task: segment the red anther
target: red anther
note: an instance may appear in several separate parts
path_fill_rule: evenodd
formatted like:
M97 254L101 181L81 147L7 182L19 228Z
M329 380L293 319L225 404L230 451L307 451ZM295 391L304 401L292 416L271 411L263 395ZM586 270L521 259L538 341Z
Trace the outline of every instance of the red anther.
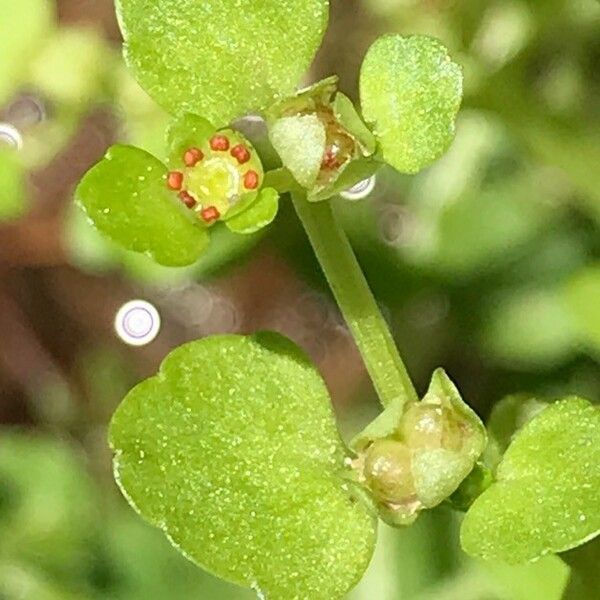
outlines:
M168 187L172 190L177 191L181 190L183 183L184 176L183 173L177 171L173 171L168 173L167 179L167 183Z
M226 136L222 135L216 135L211 138L210 142L210 146L213 151L225 151L229 150L230 144L229 140Z
M185 165L189 167L193 167L204 158L204 155L200 149L194 147L189 149L185 153L183 158Z
M217 220L221 216L219 210L214 206L210 206L201 210L200 213L201 217L208 223L211 223Z
M337 157L337 155L330 147L325 153L322 162L322 168L327 169L331 169L331 170L339 168L341 164Z
M245 164L250 160L251 156L249 150L242 144L234 146L231 150L231 155L237 160L239 164Z
M251 170L245 174L244 179L244 185L246 189L254 190L258 187L259 181L259 175L255 171Z
M197 203L197 202L193 196L186 191L182 191L178 196L181 201L189 208L194 208L194 207Z

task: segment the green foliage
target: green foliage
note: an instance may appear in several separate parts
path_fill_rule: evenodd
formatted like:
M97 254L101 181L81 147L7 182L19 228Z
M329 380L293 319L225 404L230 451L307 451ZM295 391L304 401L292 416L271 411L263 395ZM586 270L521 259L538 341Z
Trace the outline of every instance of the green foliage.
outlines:
M118 0L117 9L125 42L125 58L138 81L156 101L172 113L192 112L204 115L220 126L228 124L234 117L266 108L276 100L290 93L309 66L319 45L328 20L328 0L279 0L226 2L215 0L190 2L186 0L164 0L150 4L142 0Z
M354 497L349 483L344 483L345 453L337 432L324 382L304 355L292 343L274 334L260 334L254 337L218 336L184 345L168 355L158 375L134 387L117 411L111 425L110 440L115 453L115 475L125 495L142 516L165 531L172 543L198 564L225 579L261 590L270 598L341 598L360 578L370 559L375 537L372 516Z
M600 296L600 266L592 265L575 274L567 281L563 294L567 308L574 321L581 340L596 353L600 353L600 304L598 300Z
M388 35L376 41L365 57L360 76L361 99L364 116L371 125L382 149L385 160L397 170L407 173L416 173L440 157L450 144L454 136L454 121L459 109L462 97L462 72L459 66L451 61L446 49L437 40L424 36L403 37L398 35Z
M14 151L0 149L0 222L10 220L21 217L26 212L26 203L25 174Z
M78 459L67 451L64 445L58 441L50 442L45 438L28 437L4 432L0 437L0 551L0 566L4 561L35 564L61 581L71 577L71 569L80 577L85 572L90 556L89 541L94 529L98 516L93 500L93 487L89 478L81 471Z
M129 250L146 254L161 264L168 266L183 266L195 262L208 243L208 232L196 223L193 215L187 213L185 208L167 188L165 184L167 169L162 163L144 151L129 146L112 146L105 158L86 174L77 188L76 199L88 218L100 232Z
M27 72L28 63L42 45L46 34L52 28L54 17L53 3L48 0L21 0L16 4L10 0L0 0L0 22L2 26L2 34L0 38L0 105L4 104L17 87L22 83Z
M600 411L585 400L571 398L556 403L545 409L519 432L506 452L496 472L496 482L477 499L467 514L462 526L461 541L464 549L472 555L504 561L512 564L535 559L551 552L561 552L575 547L596 536L600 530L600 506L598 499L600 476L598 469L600 442Z

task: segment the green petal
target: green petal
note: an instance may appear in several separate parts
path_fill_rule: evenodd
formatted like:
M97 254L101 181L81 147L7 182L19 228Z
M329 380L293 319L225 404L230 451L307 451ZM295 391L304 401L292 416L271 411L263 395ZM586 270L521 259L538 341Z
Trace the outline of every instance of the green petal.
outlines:
M295 86L310 65L326 28L328 17L328 0L267 0L258 2L251 0L224 1L210 0L191 2L187 0L161 0L150 3L145 0L117 0L117 9L125 43L125 58L139 82L157 102L172 113L191 112L204 115L219 126L225 125L237 116L264 109L275 101L293 92Z
M232 232L243 234L251 234L263 228L271 223L277 215L279 203L279 194L274 188L263 188L259 194L257 199L250 207L238 214L230 218L225 220L227 226Z
M571 398L556 403L545 409L519 432L505 454L497 470L497 481L475 501L465 518L461 532L462 547L470 554L491 560L501 560L512 564L536 559L546 554L568 550L590 540L600 532L600 469L600 410L583 399Z
M337 119L345 128L361 145L366 156L372 155L376 151L377 145L377 140L371 131L365 124L356 110L352 101L340 91L336 96L333 107L334 113Z
M260 590L271 600L307 599L340 599L359 580L370 559L375 537L373 520L365 506L354 498L343 478L345 451L337 431L327 390L316 369L298 348L278 334L266 333L251 337L217 336L186 344L169 354L157 376L145 381L129 393L114 416L110 430L111 445L115 451L115 475L129 502L144 518L163 530L180 551L205 569L240 585Z
M462 73L460 67L452 62L445 47L435 39L425 36L412 36L388 35L377 40L369 50L363 64L360 79L361 102L365 118L372 126L387 162L401 172L415 173L439 158L449 146L454 136L455 120L462 99Z
M186 113L172 121L167 131L167 141L168 153L171 162L180 161L185 151L191 147L199 147L205 144L215 132L216 128L207 120L200 116L190 113Z
M196 261L208 243L208 232L196 223L196 219L166 186L166 167L151 155L139 149L128 146L113 146L102 161L95 166L84 176L76 191L76 200L98 231L127 249L146 254L164 266L185 266Z
M326 144L326 130L324 125L316 115L308 114L281 118L274 122L269 133L269 137L283 164L292 174L299 184L308 189L313 188L320 171Z

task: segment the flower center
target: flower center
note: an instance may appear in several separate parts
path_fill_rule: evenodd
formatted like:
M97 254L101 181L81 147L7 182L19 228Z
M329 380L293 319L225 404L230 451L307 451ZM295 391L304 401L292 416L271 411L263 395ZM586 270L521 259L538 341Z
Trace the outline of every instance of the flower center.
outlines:
M216 134L200 148L192 147L185 151L182 158L182 166L180 170L172 171L167 175L167 187L178 194L180 200L189 208L194 210L204 222L211 224L222 217L247 194L256 191L260 184L260 164L250 148L232 131L230 135Z

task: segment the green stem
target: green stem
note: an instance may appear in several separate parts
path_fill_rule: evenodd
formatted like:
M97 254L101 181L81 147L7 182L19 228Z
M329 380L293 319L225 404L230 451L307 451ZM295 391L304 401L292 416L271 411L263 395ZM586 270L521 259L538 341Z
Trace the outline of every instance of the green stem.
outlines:
M329 201L309 203L304 194L296 193L292 195L296 211L306 231L318 260L365 363L384 408L394 402L410 402L419 400L417 394L386 323L373 296L344 231L337 221Z

